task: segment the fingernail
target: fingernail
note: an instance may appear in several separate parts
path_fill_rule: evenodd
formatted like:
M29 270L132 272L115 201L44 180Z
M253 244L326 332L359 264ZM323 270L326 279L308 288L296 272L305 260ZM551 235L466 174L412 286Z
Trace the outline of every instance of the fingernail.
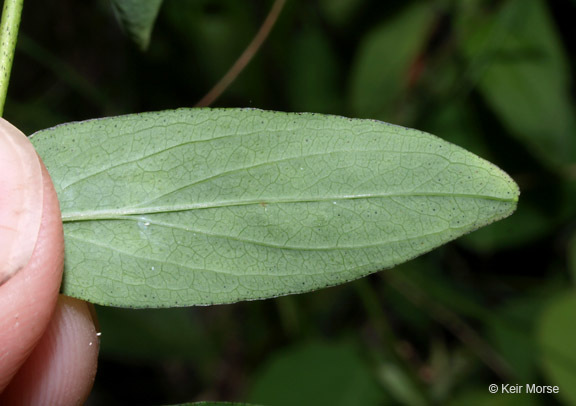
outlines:
M32 145L22 132L7 121L0 117L0 285L6 282L29 262L35 247L41 223L43 203L43 181L40 161Z

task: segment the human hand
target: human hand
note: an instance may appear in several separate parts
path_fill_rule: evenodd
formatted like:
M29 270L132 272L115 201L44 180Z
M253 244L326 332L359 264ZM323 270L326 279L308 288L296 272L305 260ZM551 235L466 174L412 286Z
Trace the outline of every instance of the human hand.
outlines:
M99 340L89 303L58 294L63 270L64 247L61 217L57 197L49 175L26 136L5 120L0 118L0 404L12 405L29 404L37 405L50 404L64 405L82 404L90 392L96 371Z

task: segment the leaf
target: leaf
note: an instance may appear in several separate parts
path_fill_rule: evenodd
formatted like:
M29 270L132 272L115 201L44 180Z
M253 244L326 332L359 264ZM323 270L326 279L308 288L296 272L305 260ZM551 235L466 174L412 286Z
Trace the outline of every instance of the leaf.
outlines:
M146 50L148 47L153 27L163 1L164 0L148 0L144 1L138 0L112 0L113 8L121 24L141 50Z
M410 379L405 370L395 363L384 360L378 367L377 375L380 383L389 397L393 399L385 402L377 402L378 405L385 404L395 405L399 404L403 405L420 406L428 404L427 399L416 386L414 382ZM352 403L342 403L342 406Z
M308 405L314 406L327 405L333 406L362 405L366 406L383 404L382 400L386 398L380 389L368 365L359 355L353 345L344 343L340 344L318 342L303 345L285 350L277 354L262 367L249 399L255 402L277 406Z
M424 44L434 18L434 13L429 4L425 2L419 2L408 8L391 20L385 22L373 30L363 39L353 65L350 99L354 113L358 115L385 119L389 119L394 115L404 90L408 87L410 67L416 60L417 56Z
M489 253L524 244L542 237L554 225L547 216L551 210L542 210L534 205L525 197L519 204L513 216L465 236L459 242L472 249L484 253ZM450 142L455 143L485 158L490 158L489 148L482 132L479 118L472 114L474 108L468 104L460 102L456 104L445 104L435 113L425 128L434 133L441 134L442 138ZM553 210L556 214L559 210Z
M576 380L576 348L574 344L576 340L576 326L574 322L576 315L576 295L574 291L569 291L554 298L544 311L539 321L539 330L538 339L540 347L540 359L549 385L556 385L560 388L558 396L569 405L576 405L576 388L573 384Z
M473 67L479 72L479 88L488 104L514 136L525 142L544 163L557 166L573 162L576 158L576 142L574 136L576 125L570 94L570 70L546 3L540 0L513 0L504 3L499 15L473 32L463 44L465 53Z
M245 109L186 109L107 118L63 125L36 133L31 139L51 175L59 197L65 231L66 257L63 293L99 304L127 307L163 307L227 303L305 292L349 281L408 260L475 229L513 213L520 192L514 182L495 166L456 146L422 132L380 122L308 113L297 114Z

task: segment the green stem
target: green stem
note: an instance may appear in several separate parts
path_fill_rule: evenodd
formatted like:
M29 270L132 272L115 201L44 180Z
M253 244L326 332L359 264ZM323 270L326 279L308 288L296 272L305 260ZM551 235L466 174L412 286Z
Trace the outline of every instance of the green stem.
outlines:
M18 31L20 23L23 4L23 0L5 0L0 23L0 116L2 116L4 108L7 92L17 39Z

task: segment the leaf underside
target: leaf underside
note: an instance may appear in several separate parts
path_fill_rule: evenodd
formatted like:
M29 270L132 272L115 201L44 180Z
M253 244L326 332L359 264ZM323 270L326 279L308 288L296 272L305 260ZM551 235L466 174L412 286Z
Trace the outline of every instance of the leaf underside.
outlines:
M306 113L285 113L246 109L183 109L100 119L62 125L35 133L31 139L50 173L58 194L64 223L66 251L65 273L62 289L65 294L100 304L125 307L166 307L217 304L299 293L343 283L401 263L514 212L520 191L508 175L485 160L429 134L380 122Z

